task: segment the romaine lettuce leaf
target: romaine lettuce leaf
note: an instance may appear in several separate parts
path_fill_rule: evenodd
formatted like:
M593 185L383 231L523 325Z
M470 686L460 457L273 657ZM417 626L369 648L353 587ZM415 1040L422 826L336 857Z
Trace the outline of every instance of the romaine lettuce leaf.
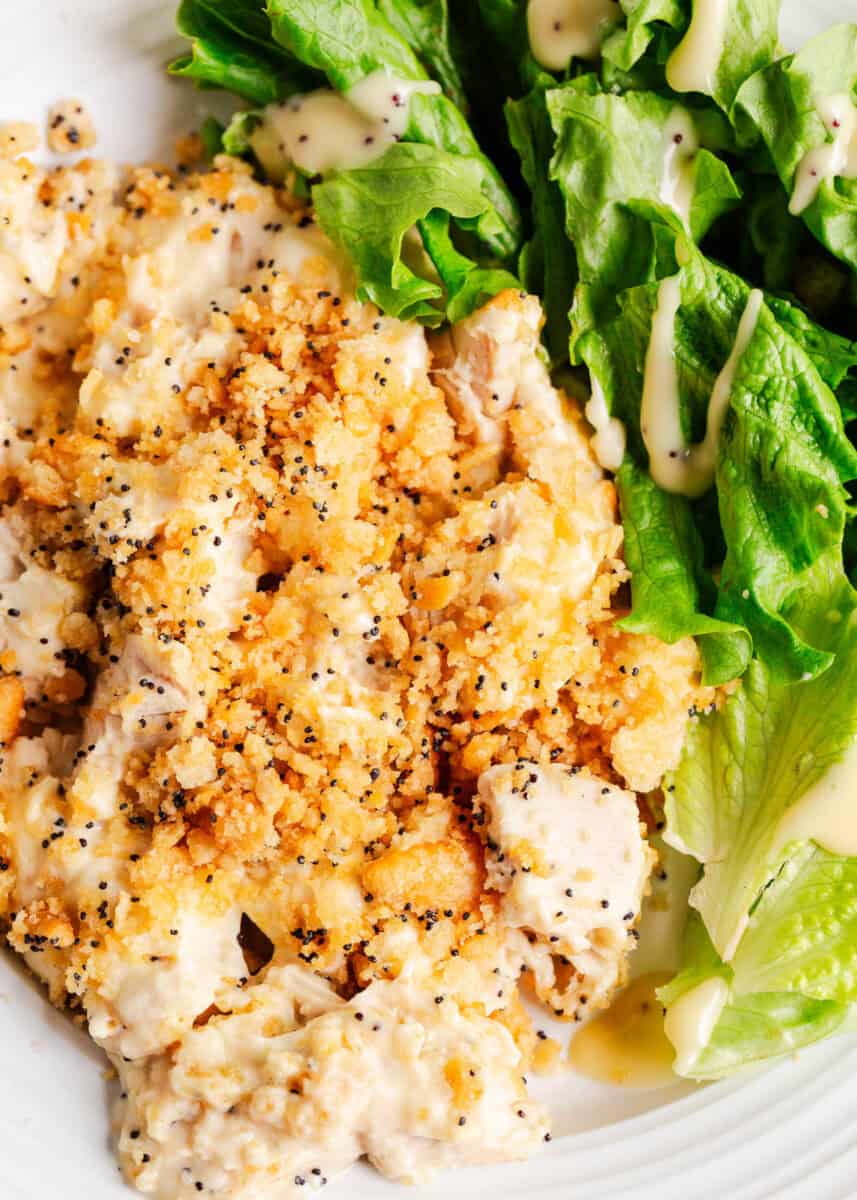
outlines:
M857 858L833 854L811 841L799 843L757 902L731 963L734 992L800 992L813 999L848 1004L857 1000L857 910L853 901L857 890Z
M558 182L565 201L567 233L575 248L580 279L588 288L579 298L572 319L575 338L591 321L615 311L613 299L617 292L675 271L674 242L682 227L680 216L664 201L665 124L680 102L646 91L617 95L602 92L591 74L547 91L547 106L556 136L556 149L551 164L551 177ZM740 194L724 161L703 147L697 153L688 225L695 241L701 239L716 218L736 204ZM702 134L708 134L714 124L709 117Z
M477 225L490 206L480 187L481 169L479 161L417 143L393 144L382 157L360 169L337 172L312 189L318 223L351 260L358 278L358 298L370 300L392 315L436 326L448 312L457 320L483 297L517 283L508 272L483 269L455 249L448 236L448 216L465 225ZM445 285L418 275L406 265L402 253L403 239L411 228L421 223L424 242Z
M237 157L248 155L251 151L250 135L260 122L261 116L257 110L241 110L233 115L222 136L222 145L225 153Z
M639 423L645 357L659 288L656 283L625 291L618 296L619 316L589 330L579 339L579 353L605 397L610 412L625 422L628 451L616 479L625 536L625 558L631 572L632 612L620 622L628 631L653 634L669 644L687 635L699 638L707 683L723 683L742 674L750 659L753 640L743 624L716 616L717 589L704 564L704 546L697 519L700 503L662 490L648 472L648 458ZM740 318L727 311L716 324L716 340L702 343L704 358L700 357L693 324L683 335L678 324L677 357L681 379L685 421L693 437L698 439L713 380L730 350L730 334Z
M745 203L736 215L734 226L726 231L726 237L744 234L747 243L744 254L735 262L730 258L726 261L744 277L750 277L770 291L792 291L798 259L804 241L808 239L804 224L788 212L788 199L775 175L751 175L745 185ZM727 247L718 245L712 253L718 258Z
M237 46L212 43L197 38L193 41L190 53L178 57L169 64L168 70L171 75L192 80L201 88L222 88L255 105L265 105L284 98L289 94L290 78L274 64L266 61L257 54L247 54ZM291 91L304 90L296 85Z
M327 85L344 92L368 74L380 70L405 79L426 79L428 66L452 94L416 94L410 101L408 126L400 143L423 147L411 153L399 153L397 146L381 160L353 173L341 171L311 192L321 227L350 255L362 292L391 313L432 323L465 315L474 305L518 281L504 266L514 262L521 245L522 225L516 201L491 161L484 154L455 99L464 100L460 77L450 49L447 0L332 0L322 5L304 0L183 0L178 16L179 31L192 39L191 53L171 65L173 73L192 76L202 85L227 87L258 107L235 115L222 134L222 147L228 153L253 157L252 133L261 118L258 108L290 94ZM417 223L434 266L423 278L406 266L401 256L402 239ZM376 219L380 211L390 223L384 231ZM409 226L400 224L405 212L414 213ZM460 157L455 180L450 159ZM436 164L437 176L430 181L430 163Z
M746 668L753 648L750 635L744 627L708 615L714 608L717 590L703 563L703 543L688 499L659 489L647 471L627 456L616 477L625 541L625 559L632 576L633 609L618 625L630 632L649 634L669 643L690 635L699 639L706 683L722 683L740 676Z
M737 179L744 193L741 205L716 223L702 245L706 253L738 274L769 291L795 296L813 320L852 338L857 334L857 276L813 237L803 220L789 211L789 197L776 174L737 169ZM825 334L829 331L816 324L816 329Z
M168 69L172 75L192 79L200 87L226 89L255 105L265 105L319 85L321 77L306 69L278 46L272 38L263 0L182 0L176 19L178 32L191 40L190 53L173 60Z
M716 614L751 629L756 655L764 661L774 678L802 679L827 669L832 653L823 634L805 620L805 612L818 570L825 569L834 577L842 572L842 542L849 498L842 484L857 476L857 454L845 436L838 404L804 349L776 319L770 308L763 304L754 334L737 366L730 398L730 413L721 434L716 476L720 515L728 550L721 573Z
M849 94L857 103L857 24L843 24L832 28L810 41L798 54L781 59L749 78L740 90L736 104L737 111L754 126L765 142L787 193L792 194L799 165L805 154L830 139L817 107L820 98L840 93ZM801 214L809 229L830 251L853 269L857 270L857 179L823 179L816 195Z
M286 55L276 45L271 38L270 25L265 10L265 0L181 0L176 17L178 32L189 38L197 36L213 40L225 37L239 38L247 46L275 58L286 59Z
M680 496L667 497L647 476L648 458L639 425L646 354L659 286L655 281L617 294L618 316L592 327L578 339L578 352L604 393L610 411L626 423L628 456L617 480L632 578L633 609L625 625L673 641L688 634L705 635L702 646L708 681L725 681L727 667L744 667L749 657L748 635L775 678L797 679L824 671L832 662L828 646L806 627L800 614L813 571L821 564L830 571L841 570L842 540L848 500L843 484L857 476L857 455L844 433L839 406L813 358L814 354L834 387L846 365L855 364L854 348L842 338L836 344L840 360L826 361L827 338L805 316L782 300L763 306L752 337L737 365L730 395L730 409L721 433L716 475L719 518L727 552L716 589L703 570L697 503ZM681 302L676 321L674 346L683 426L688 443L701 441L713 382L730 353L749 292L748 285L685 244L680 272Z
M691 6L688 0L620 0L625 19L605 40L602 46L602 57L612 66L625 73L631 72L647 52L660 69L660 78L663 83L663 66L669 53L675 46L689 23Z
M314 0L269 0L267 10L274 39L304 64L323 72L335 90L345 91L367 75L380 69L405 79L426 79L427 72L412 49L370 0L327 0L322 6ZM471 177L475 166L479 174L479 185L488 202L478 223L477 234L493 254L505 258L519 251L521 236L521 222L517 204L493 164L483 154L463 114L447 96L418 94L412 97L404 142L421 142L473 160L467 172Z
M710 90L703 91L725 112L730 114L739 89L750 76L776 59L779 53L778 25L780 0L729 0L723 41ZM639 67L644 55L660 68L657 73L659 89L668 90L666 61L689 27L695 0L620 0L626 17L625 22L606 39L602 52L606 61L620 71L628 73Z
M837 397L846 420L853 414L847 407L857 387L857 342L831 331L816 323L802 308L780 296L767 295L767 303L779 323L810 357L820 376Z
M482 23L500 43L504 45L510 53L520 53L528 48L526 29L526 3L521 0L477 0L476 7Z
M274 39L298 61L323 73L336 90L345 91L372 72L382 69L406 79L422 79L427 77L427 72L408 43L379 12L372 0L327 0L322 5L316 0L268 0L266 9Z
M737 691L719 713L694 722L689 732L681 764L666 786L667 841L703 862L704 874L691 894L691 903L700 913L715 949L725 962L733 963L760 895L788 861L792 850L780 825L785 814L851 745L857 733L857 674L852 667L857 641L857 605L854 591L841 572L824 563L808 581L802 617L814 641L835 657L826 672L813 680L793 684L775 679L763 664L754 660Z
M809 683L776 683L762 664L754 661L740 687L721 711L694 722L679 768L666 785L667 841L693 854L704 866L703 876L691 893L692 914L685 933L682 971L658 994L669 1009L684 993L716 975L728 981L730 996L707 1040L692 1060L681 1063L684 1073L698 1079L715 1078L753 1062L781 1055L853 1024L853 1006L857 1000L857 860L820 845L829 834L822 825L783 823L812 786L823 780L833 764L853 755L857 726L857 678L852 666L857 640L857 595L838 572L820 568L808 587L803 619L836 656L827 673ZM801 840L814 831L819 841Z
M456 248L450 232L450 209L435 207L416 222L425 250L444 286L445 300L444 312L447 320L454 322L461 320L488 299L505 289L519 287L518 279L506 270L496 267L483 267Z
M522 250L519 268L524 287L541 297L545 315L544 340L553 363L559 364L567 360L570 329L568 316L577 277L574 249L565 234L565 218L563 198L557 183L549 178L548 170L554 147L554 136L547 109L544 86L536 86L528 95L518 100L507 100L505 111L510 140L520 156L522 173L531 193L532 237Z
M526 17L526 0L460 0L450 6L451 42L469 101L468 118L484 151L498 167L516 195L527 194L520 176L520 157L511 143L504 110L507 101L519 99L547 78L552 85L556 80L537 64L529 52Z
M207 162L211 162L216 156L224 150L223 140L225 132L224 126L213 117L209 116L203 122L200 128L199 134L202 145L204 157Z
M446 94L464 114L469 106L459 70L450 46L449 18L447 0L377 0L378 10L388 23L414 50L433 78L440 83Z
M671 982L657 992L668 1011L677 1000L693 988L717 976L730 984L728 998L707 1038L681 1066L683 1074L698 1081L716 1079L750 1065L791 1053L830 1034L854 1027L850 1002L856 998L847 970L840 975L841 985L835 989L846 997L842 1000L823 998L796 985L793 990L765 990L764 971L757 980L745 969L738 978L732 968L722 963L712 946L699 915L691 912L684 938L684 967ZM812 949L814 927L820 921L835 920L835 911L842 908L839 898L850 893L849 880L838 877L837 885L846 884L830 897L832 905L815 905L807 923L794 911L793 930L803 929L803 937L792 959L797 979L819 959ZM811 879L813 871L824 871L823 852L808 846L801 851L809 860L804 876L798 880L790 879L792 900L799 905L805 886L811 894L818 891ZM769 921L764 899L752 919L752 929L767 947L768 957L776 957L780 948L776 927ZM795 944L788 935L783 949ZM845 949L846 941L834 950Z

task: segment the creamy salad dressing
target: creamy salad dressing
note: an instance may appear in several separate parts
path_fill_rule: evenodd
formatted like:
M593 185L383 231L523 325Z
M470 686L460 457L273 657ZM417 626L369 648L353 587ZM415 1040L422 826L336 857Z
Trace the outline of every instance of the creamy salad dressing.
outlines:
M681 301L680 274L663 278L658 287L656 307L653 314L650 337L645 358L643 389L640 418L641 432L649 457L651 477L662 487L667 487L676 474L673 464L684 444L684 434L681 423L678 378L674 350L676 317Z
M667 983L672 976L664 972L641 976L633 981L604 1012L596 1015L572 1040L569 1047L569 1063L578 1073L601 1082L633 1088L650 1090L669 1086L677 1082L673 1067L675 1051L664 1030L664 1008L656 993L657 988Z
M325 88L291 98L283 104L268 106L262 124L251 134L250 141L261 161L280 175L289 162L311 175L364 166L383 154L390 145L401 139L408 125L411 97L416 94L440 94L440 85L433 81L400 79L381 69L371 73L343 94Z
M699 141L693 121L687 110L677 107L672 110L664 127L662 142L662 170L659 191L661 200L677 213L685 227L689 229L690 213L695 188L696 174L696 155L699 148Z
M683 934L689 910L688 895L700 871L694 857L678 852L656 836L649 839L658 856L659 868L650 877L650 890L644 900L639 929L639 942L630 959L630 983L605 1012L596 1015L572 1038L569 1048L569 1063L574 1070L587 1077L631 1088L656 1089L675 1084L678 1080L673 1067L675 1051L664 1030L665 1008L656 995L657 988L668 982L681 967Z
M585 407L585 416L595 431L591 442L594 453L600 465L606 470L617 471L621 465L624 455L626 443L626 430L622 421L610 415L603 390L597 379L591 376L591 396Z
M676 93L699 92L710 94L713 90L718 66L723 53L729 6L729 0L693 0L692 17L686 33L667 61L666 68L667 83Z
M536 61L551 71L565 70L573 56L591 60L598 56L603 38L609 26L620 14L617 0L529 0L527 8L527 25L530 48Z
M823 181L838 177L857 178L857 107L851 94L843 92L816 98L816 110L833 140L810 150L802 157L795 175L789 211L796 215L802 213L814 200Z
M705 980L680 996L670 1007L664 1020L664 1029L675 1050L674 1070L679 1074L692 1074L692 1067L698 1056L708 1043L721 1014L729 999L729 986L724 978L717 976Z
M853 742L839 761L828 767L822 775L794 805L785 812L779 824L775 837L775 854L790 842L811 840L833 854L852 857L857 856L857 742Z
M751 291L739 323L732 349L713 386L707 411L705 439L701 442L686 447L680 416L680 399L675 354L675 321L680 303L680 278L677 274L661 281L646 358L641 416L641 431L650 459L650 471L655 482L668 491L693 497L702 495L713 483L720 433L728 408L730 392L738 364L754 333L763 301L763 293L756 288Z

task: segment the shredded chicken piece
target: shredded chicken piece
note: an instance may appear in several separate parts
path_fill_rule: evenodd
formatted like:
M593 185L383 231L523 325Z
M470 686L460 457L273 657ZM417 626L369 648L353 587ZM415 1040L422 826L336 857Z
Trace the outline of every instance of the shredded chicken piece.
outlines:
M559 1015L573 1013L579 1020L584 1006L603 1007L625 976L627 959L654 855L645 842L634 795L574 769L555 766L539 767L520 761L513 765L492 767L480 776L475 805L487 851L488 883L502 893L502 915L507 925L523 934L518 944L524 964L531 970L536 993Z

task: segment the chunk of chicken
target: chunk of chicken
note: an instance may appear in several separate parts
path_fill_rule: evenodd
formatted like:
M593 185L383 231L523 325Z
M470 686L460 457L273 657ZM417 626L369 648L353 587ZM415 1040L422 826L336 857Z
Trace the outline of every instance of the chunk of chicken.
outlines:
M463 435L478 443L502 449L505 439L503 418L513 403L523 376L528 373L532 348L528 310L513 302L516 294L509 291L436 337L433 344L433 364L435 377L447 396L450 407ZM535 313L540 311L535 301Z
M149 752L171 736L178 738L182 723L170 718L183 713L190 722L203 711L198 695L188 686L193 674L190 651L181 643L162 644L139 634L128 637L116 662L99 675L84 726L81 760L73 785L73 795L76 803L96 820L106 820L116 814L119 788L131 752Z
M121 653L114 664L99 675L92 703L92 716L119 715L125 729L147 718L186 710L194 706L193 694L188 685L194 676L190 653L185 646L177 642L163 644L139 635L132 635L126 639Z
M115 920L122 940L109 940L91 960L84 998L91 1036L107 1050L129 1060L158 1053L188 1034L197 1018L247 974L238 938L242 914L238 905L202 900L193 885L185 882L166 897L167 904L159 904L157 894L134 906L126 901L119 906ZM134 946L134 956L128 956L126 945Z
M0 665L21 677L28 698L38 697L47 678L61 676L66 669L62 653L66 645L62 630L64 619L82 607L85 601L85 589L80 583L66 578L57 570L49 570L32 562L8 521L0 521Z
M593 486L602 478L578 414L572 411L564 395L551 382L539 340L544 317L537 298L509 289L433 340L434 376L446 395L461 437L475 446L466 483L476 489L496 481L504 458L517 469L547 485L557 496L564 495L569 484L577 490Z
M486 847L487 884L502 894L502 914L511 932L511 944L531 970L537 995L559 1013L575 1013L581 1005L603 1007L625 976L627 954L634 944L633 930L654 856L644 840L634 795L598 779L557 766L540 767L523 761L490 768L480 776L475 806Z

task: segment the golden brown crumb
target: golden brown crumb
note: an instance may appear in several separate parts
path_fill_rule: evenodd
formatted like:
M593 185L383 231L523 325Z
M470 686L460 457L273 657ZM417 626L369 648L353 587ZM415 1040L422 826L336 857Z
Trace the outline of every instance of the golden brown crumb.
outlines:
M38 127L32 122L7 122L0 125L0 158L13 158L17 156L37 149L40 144L40 137Z
M0 744L9 745L16 736L23 715L25 694L23 686L19 679L11 676L0 677Z
M70 153L91 148L96 144L97 138L93 119L81 101L72 98L58 100L49 110L47 128L47 142L49 149L58 154Z

